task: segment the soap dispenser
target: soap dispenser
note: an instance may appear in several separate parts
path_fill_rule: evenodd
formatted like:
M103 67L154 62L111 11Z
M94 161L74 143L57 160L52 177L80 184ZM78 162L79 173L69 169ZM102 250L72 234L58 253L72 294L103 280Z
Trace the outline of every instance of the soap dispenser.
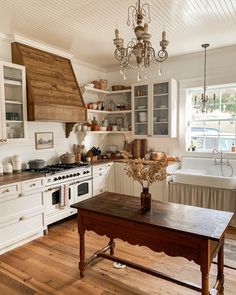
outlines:
M235 143L233 141L231 148L231 152L236 152L236 150Z

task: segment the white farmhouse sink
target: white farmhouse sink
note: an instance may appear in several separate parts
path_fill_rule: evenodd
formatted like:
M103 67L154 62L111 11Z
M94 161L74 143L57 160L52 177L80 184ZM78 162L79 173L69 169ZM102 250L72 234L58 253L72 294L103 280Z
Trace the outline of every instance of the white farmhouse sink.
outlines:
M183 157L181 165L181 169L176 170L173 175L173 181L179 183L196 185L203 186L220 188L231 189L236 189L236 160L228 160L233 169L233 174L231 177L232 172L231 167L227 165L226 160L225 159L221 170L221 165L214 165L214 159L210 158L197 158ZM223 173L224 176L222 176L222 171ZM219 162L219 159L216 160Z

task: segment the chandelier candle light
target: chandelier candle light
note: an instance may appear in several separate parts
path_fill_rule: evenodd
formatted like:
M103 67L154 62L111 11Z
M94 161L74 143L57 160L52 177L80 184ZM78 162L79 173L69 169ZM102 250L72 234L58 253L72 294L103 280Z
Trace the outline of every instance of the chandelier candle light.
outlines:
M140 81L141 79L140 71L148 68L153 60L159 63L159 69L158 73L161 75L160 63L166 60L168 56L166 49L169 43L166 38L166 33L164 30L162 33L162 39L160 42L161 49L158 51L157 56L153 47L150 41L151 35L148 31L148 23L151 23L150 12L150 8L148 3L141 5L141 0L139 0L134 7L133 5L128 7L128 16L127 25L130 26L132 18L132 23L133 29L135 33L135 37L130 41L128 43L126 49L124 46L124 39L119 37L119 31L116 27L115 34L115 39L113 40L116 47L114 54L115 58L119 61L120 65L120 72L123 76L124 80L127 79L125 71L126 67L134 68L138 68L138 75L137 80ZM147 79L147 70L145 73L145 79ZM143 26L143 20L145 21Z

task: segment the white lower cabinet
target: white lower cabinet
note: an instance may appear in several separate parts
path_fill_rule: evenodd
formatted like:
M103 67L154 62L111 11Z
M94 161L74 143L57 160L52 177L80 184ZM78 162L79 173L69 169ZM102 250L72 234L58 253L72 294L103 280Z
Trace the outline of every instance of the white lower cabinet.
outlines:
M39 178L37 179L6 185L0 187L0 254L1 254L13 248L42 235L45 228L45 205L43 192L44 188L43 178Z
M113 192L114 190L114 163L111 162L111 163L102 164L93 166L93 196L95 196L103 192L108 191Z

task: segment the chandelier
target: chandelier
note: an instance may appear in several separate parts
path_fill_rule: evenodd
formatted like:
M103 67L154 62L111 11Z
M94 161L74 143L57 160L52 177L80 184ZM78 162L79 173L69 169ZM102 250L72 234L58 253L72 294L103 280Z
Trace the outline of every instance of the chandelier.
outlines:
M120 72L123 76L124 80L126 80L125 68L129 67L132 68L138 68L138 70L145 70L145 79L147 79L147 69L150 65L150 63L154 60L159 63L159 67L158 74L161 75L161 70L160 63L166 60L168 56L166 49L169 43L166 38L166 33L164 30L162 33L162 39L160 43L161 48L156 55L154 48L153 48L150 40L152 35L148 31L148 24L151 23L150 11L150 7L148 3L142 4L141 6L141 0L138 0L135 6L132 5L128 7L128 17L127 24L128 26L132 25L135 35L128 43L126 49L124 46L124 39L119 37L119 31L116 27L115 34L114 44L116 47L114 54L115 58L119 61L120 65ZM137 80L140 81L141 79L140 71L138 71L138 75Z
M204 48L204 77L203 92L200 99L200 108L203 113L207 113L210 108L211 113L213 111L213 107L209 108L208 104L209 98L206 92L206 62L207 48L211 45L209 44L201 44L202 48ZM214 105L215 107L215 102L216 96L217 95L213 94L213 99ZM194 103L196 106L197 102L197 96L195 96Z

